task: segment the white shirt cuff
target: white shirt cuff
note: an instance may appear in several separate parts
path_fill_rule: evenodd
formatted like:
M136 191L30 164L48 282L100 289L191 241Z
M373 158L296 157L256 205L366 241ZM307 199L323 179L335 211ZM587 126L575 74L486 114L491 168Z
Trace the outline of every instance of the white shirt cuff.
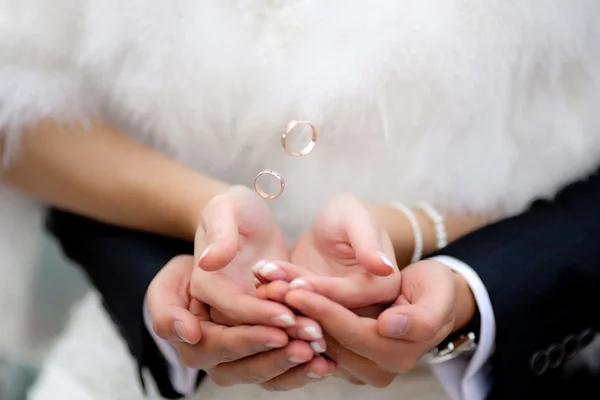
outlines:
M449 256L439 256L431 258L442 263L463 276L472 290L481 318L478 348L470 359L459 357L430 367L452 400L484 400L490 392L492 379L490 359L495 349L495 318L490 298L486 288L476 272L465 263Z
M144 321L146 328L155 342L158 348L166 360L169 367L169 377L174 390L183 395L188 396L194 394L197 388L196 385L198 374L198 370L187 367L182 364L174 347L167 341L157 336L153 329L146 300L144 300L143 315Z

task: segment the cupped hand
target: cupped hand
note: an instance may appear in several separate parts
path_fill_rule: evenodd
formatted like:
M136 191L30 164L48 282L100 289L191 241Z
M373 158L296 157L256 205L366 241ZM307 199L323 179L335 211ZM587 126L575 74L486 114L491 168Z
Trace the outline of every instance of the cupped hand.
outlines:
M291 287L309 286L324 296L351 309L375 305L386 305L392 303L399 295L401 275L396 266L393 247L387 234L363 204L353 196L341 195L336 197L324 206L315 218L311 227L299 238L291 253L291 263L276 261L266 262L257 266L254 270L256 277L262 281L285 280L291 282Z
M427 353L454 331L466 325L473 315L475 307L475 302L468 286L462 277L437 261L425 260L410 266L403 270L402 291L396 303L381 314L377 320L361 317L341 305L313 291L299 289L286 292L284 298L286 304L318 322L326 333L333 339L334 343L328 343L328 356L339 364L339 366L368 384L379 377L375 374L379 369L401 373L412 370L421 357ZM385 378L379 378L381 384L386 384ZM262 291L269 291L265 287Z
M282 233L276 224L267 203L251 189L236 185L224 193L214 197L204 209L202 227L197 232L195 242L196 263L200 268L194 268L190 285L190 292L192 297L209 306L212 321L231 326L245 324L272 326L285 328L294 326L296 321L294 313L284 305L256 298L256 289L251 267L261 260L269 258L288 260L289 253Z
M171 260L152 281L147 293L148 317L157 336L167 341L175 348L182 363L191 368L204 370L217 385L224 386L245 383L257 384L268 390L291 390L322 379L335 372L336 367L334 363L316 355L307 342L298 340L290 340L287 333L276 327L258 325L254 326L242 325L229 327L212 322L206 306L191 296L188 289L195 269L194 259L190 256L181 256ZM302 327L305 322L300 321L294 329Z

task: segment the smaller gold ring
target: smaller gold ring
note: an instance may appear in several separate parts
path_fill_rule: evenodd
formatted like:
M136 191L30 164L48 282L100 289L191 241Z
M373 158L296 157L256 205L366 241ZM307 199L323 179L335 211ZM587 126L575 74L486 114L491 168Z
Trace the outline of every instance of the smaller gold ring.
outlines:
M277 172L269 169L266 169L257 174L254 180L254 188L257 193L263 198L269 200L275 199L279 197L283 194L285 187L285 181L281 175ZM259 183L259 178L264 175L270 175L276 178L279 182L279 192L276 194L269 194L262 190Z
M285 131L282 135L282 145L285 151L289 154L296 157L300 157L304 156L308 154L312 151L316 144L318 137L317 129L313 125L307 121L300 121L292 120L288 125ZM292 130L299 125L309 125L312 132L312 136L310 142L301 150L296 152L291 150L287 146L287 139Z

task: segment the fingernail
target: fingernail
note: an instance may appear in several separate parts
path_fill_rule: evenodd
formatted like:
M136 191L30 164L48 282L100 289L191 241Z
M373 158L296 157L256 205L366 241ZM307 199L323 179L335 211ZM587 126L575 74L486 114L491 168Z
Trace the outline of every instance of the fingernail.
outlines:
M271 274L274 272L279 270L279 269L275 264L271 263L265 263L267 264L263 265L259 272L262 276L267 277L267 275Z
M274 318L274 324L278 326L284 325L284 327L290 327L295 326L296 322L294 318L291 316L287 314L283 314L279 316Z
M205 256L209 253L210 249L208 246L200 255L198 260L198 264L200 264Z
M384 254L380 252L379 254L380 258L384 264L391 268L392 270L396 270L396 268L395 266L389 258Z
M263 267L267 264L267 262L263 260L259 261L252 267L252 270L253 272L258 274Z
M319 354L322 353L323 353L327 350L317 341L313 341L309 343L314 352Z
M183 322L179 321L175 321L173 325L176 335L183 341L187 343L189 343Z
M403 335L406 331L408 323L408 317L400 314L396 314L389 317L387 321L384 325L384 332L383 332L386 336L393 337L398 337Z
M308 372L307 375L308 378L311 379L320 379L324 377L324 376L319 375L313 372Z
M276 265L272 263L263 261L259 261L253 268L254 273L258 274L262 276L271 280L276 280L285 279L285 272Z
M309 289L311 288L309 284L304 280L300 278L296 278L289 284L289 288L292 289L296 289L300 288Z
M290 356L288 359L289 362L293 364L300 364L304 362L304 361L294 356Z
M303 329L312 339L322 339L322 334L316 327L312 326L308 326Z

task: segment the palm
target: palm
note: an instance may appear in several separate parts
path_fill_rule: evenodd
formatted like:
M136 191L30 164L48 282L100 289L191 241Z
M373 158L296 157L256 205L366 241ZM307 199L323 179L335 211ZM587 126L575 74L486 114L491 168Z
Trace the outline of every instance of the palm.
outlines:
M230 281L239 285L245 292L250 294L255 292L254 280L251 267L259 261L266 259L289 259L289 253L282 233L276 224L269 207L265 201L253 191L245 187L235 186L223 194L214 197L204 210L203 215L203 223L196 234L196 254L201 254L201 268L207 271L213 271L217 274L226 275Z
M364 277L371 276L360 265L357 260L353 249L346 243L338 241L333 238L329 238L323 241L311 229L300 237L292 250L290 260L295 265L302 267L315 274L325 276L343 277L353 275Z
M342 305L351 308L357 308L393 302L398 294L400 283L400 273L385 277L376 276L365 268L364 262L372 262L373 256L372 249L360 245L355 248L346 227L345 218L349 215L357 215L360 206L360 212L364 211L359 202L350 202L343 199L331 203L331 206L327 206L317 215L311 228L300 237L293 248L290 261L295 265L304 269L310 274L326 277L329 282L328 286L339 286L344 285L354 288L363 292L363 296L346 296ZM376 224L365 224L364 232L380 238L385 256L390 259L394 258L393 248L390 240L386 233ZM374 256L378 263L382 262Z

